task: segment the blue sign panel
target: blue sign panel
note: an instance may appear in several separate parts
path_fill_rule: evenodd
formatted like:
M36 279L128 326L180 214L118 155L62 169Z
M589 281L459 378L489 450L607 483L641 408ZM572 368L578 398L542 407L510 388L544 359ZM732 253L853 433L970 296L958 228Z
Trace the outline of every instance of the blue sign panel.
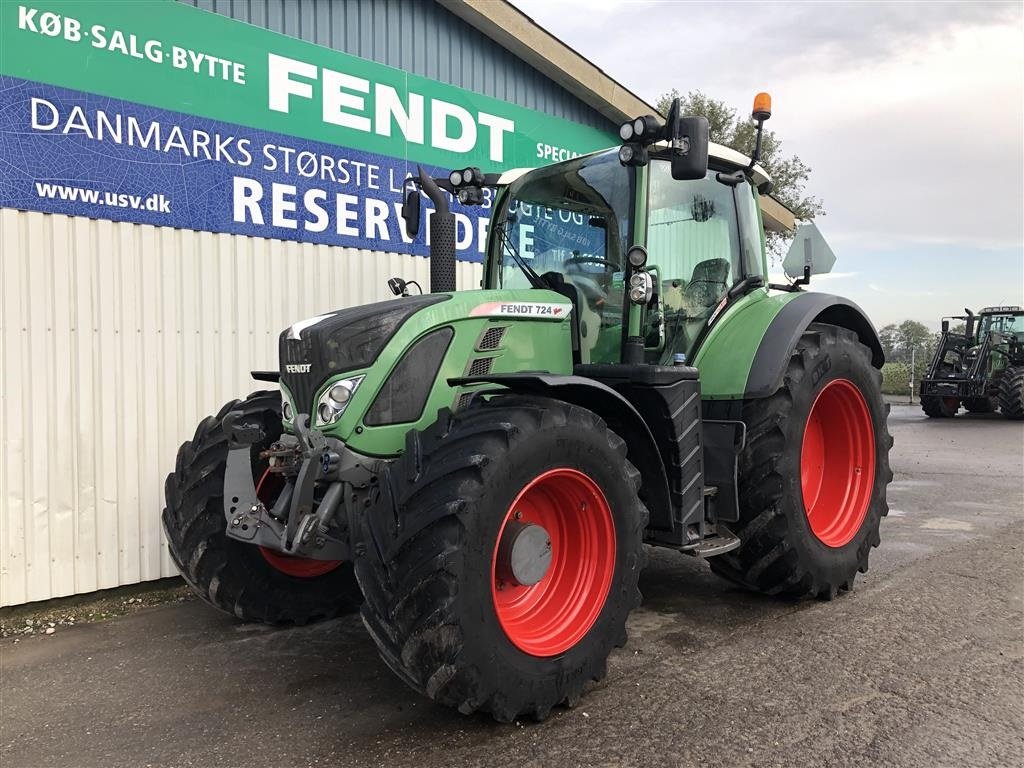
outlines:
M399 213L404 179L416 170L415 164L399 159L13 78L0 75L0 206L156 225L309 242L380 251L428 255L426 217L416 240L406 238ZM452 202L458 222L458 256L463 261L482 261L490 204L490 191L484 206L468 208ZM428 168L433 175L447 174L448 169ZM430 209L424 198L424 216Z

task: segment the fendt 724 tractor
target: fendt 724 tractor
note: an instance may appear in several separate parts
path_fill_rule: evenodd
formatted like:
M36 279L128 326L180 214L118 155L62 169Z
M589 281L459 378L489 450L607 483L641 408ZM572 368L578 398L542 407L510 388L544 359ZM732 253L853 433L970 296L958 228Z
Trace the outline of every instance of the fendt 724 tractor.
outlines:
M920 384L921 405L925 413L931 418L950 418L956 415L961 406L974 413L989 413L998 408L1004 417L1015 420L1024 419L1024 308L1017 306L993 306L982 309L977 316L967 308L964 316L943 318L939 343ZM962 334L950 330L950 320L961 320L966 323Z
M419 231L421 201L430 198L430 292L412 296L401 277L389 281L401 298L334 311L294 324L280 335L280 371L253 374L281 386L226 405L182 446L166 487L165 527L171 553L186 580L209 603L244 620L304 623L357 607L386 664L413 689L465 713L484 710L503 722L521 716L543 719L557 704L575 705L589 681L603 678L610 650L625 643L627 617L640 603L638 580L650 544L708 559L712 571L742 587L772 595L832 599L866 569L886 507L890 446L881 386L882 350L870 321L850 300L802 290L800 283L769 287L759 201L771 184L757 160L709 143L706 119L681 116L677 100L664 123L647 115L621 126L622 146L533 170L487 175L475 167L409 181L403 212L407 234ZM449 200L478 204L489 187L494 193L482 289L455 292L455 220ZM759 133L771 105L764 94L754 101Z

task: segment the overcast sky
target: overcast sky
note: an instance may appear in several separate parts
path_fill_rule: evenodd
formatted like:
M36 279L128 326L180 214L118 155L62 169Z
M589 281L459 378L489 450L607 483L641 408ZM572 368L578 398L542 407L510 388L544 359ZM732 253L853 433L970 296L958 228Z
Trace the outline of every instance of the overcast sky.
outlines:
M798 154L813 170L808 191L824 200L828 214L817 223L839 258L832 276L816 285L857 300L879 326L910 317L937 327L939 316L988 304L1024 302L1024 25L1021 2L875 3L676 2L589 0L512 0L523 11L650 104L667 90L701 90L746 112L757 90L771 92L774 112L768 126L782 138L784 152Z

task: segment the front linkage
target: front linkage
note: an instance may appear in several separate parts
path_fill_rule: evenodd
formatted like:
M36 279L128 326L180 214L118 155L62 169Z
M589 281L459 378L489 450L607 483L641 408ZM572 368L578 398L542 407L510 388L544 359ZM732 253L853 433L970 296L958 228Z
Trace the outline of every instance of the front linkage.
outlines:
M296 419L295 435L284 434L258 457L269 464L259 484L274 474L284 480L283 488L269 507L260 497L252 467L252 446L262 443L266 438L263 428L257 423L243 421L244 413L236 410L225 417L223 427L229 446L224 482L224 511L227 535L231 538L268 548L290 556L318 560L350 560L347 515L337 513L342 508L346 484L356 491L363 491L377 482L377 474L366 467L367 459L352 452L342 442L308 426L308 415Z

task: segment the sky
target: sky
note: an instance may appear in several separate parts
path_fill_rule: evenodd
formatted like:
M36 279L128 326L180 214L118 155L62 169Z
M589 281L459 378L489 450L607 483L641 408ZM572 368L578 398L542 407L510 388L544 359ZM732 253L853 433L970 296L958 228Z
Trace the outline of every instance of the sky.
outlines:
M782 139L783 153L797 155L813 170L806 191L824 200L827 215L815 221L838 258L831 275L814 278L813 287L846 296L861 305L878 326L911 318L937 329L940 317L991 304L1024 304L1024 2L679 2L646 0L512 0L518 8L650 104L674 87L682 93L697 89L746 113L756 91L768 91L773 97L773 115L767 126Z

